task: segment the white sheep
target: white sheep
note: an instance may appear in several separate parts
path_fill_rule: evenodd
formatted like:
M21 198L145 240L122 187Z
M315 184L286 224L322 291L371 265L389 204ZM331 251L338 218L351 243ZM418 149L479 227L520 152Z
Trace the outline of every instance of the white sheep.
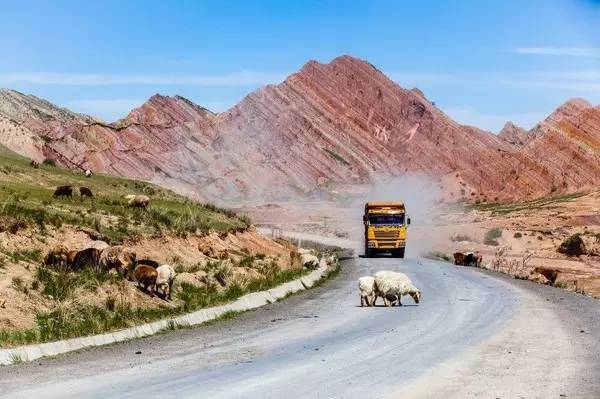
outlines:
M397 302L399 306L402 306L401 301L402 296L406 295L410 295L417 304L418 304L422 297L421 292L414 285L408 276L400 272L386 271L380 271L375 274L375 290L376 296L375 301L380 296L383 298L385 306L389 306Z
M367 306L373 306L375 302L376 298L375 287L375 278L371 276L365 276L358 279L358 285L360 293L361 307L363 307L365 302Z
M173 267L167 264L165 264L160 266L156 269L157 273L156 286L157 291L160 290L165 295L165 299L171 299L171 290L176 273Z

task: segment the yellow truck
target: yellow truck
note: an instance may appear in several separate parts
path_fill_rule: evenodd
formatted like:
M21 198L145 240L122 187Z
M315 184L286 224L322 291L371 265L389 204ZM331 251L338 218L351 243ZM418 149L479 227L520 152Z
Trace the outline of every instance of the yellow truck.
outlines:
M369 202L365 204L365 209L363 219L365 230L365 257L372 257L379 253L389 253L394 257L403 258L405 253L407 224L410 225L410 218L406 217L406 212L404 203L400 202Z

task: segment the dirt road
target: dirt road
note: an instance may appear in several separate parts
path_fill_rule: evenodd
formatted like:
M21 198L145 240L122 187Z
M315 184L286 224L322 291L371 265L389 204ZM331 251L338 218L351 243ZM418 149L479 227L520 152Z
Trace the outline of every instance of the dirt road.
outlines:
M600 307L596 300L553 288L419 258L402 260L361 258L345 262L340 276L322 286L228 321L107 347L91 349L36 363L0 368L0 396L14 398L46 397L67 398L138 398L157 397L198 398L380 398L388 397L577 398L600 398ZM417 306L406 296L403 307L360 308L355 279L382 269L400 270L410 275L423 293L423 301Z

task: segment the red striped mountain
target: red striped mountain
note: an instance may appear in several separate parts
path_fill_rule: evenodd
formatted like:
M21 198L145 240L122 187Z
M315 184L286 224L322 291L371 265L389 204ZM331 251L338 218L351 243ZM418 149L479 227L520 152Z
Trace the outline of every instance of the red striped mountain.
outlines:
M438 109L417 89L405 90L369 63L343 55L326 65L312 61L278 85L269 85L252 93L226 112L215 114L181 97L154 96L123 119L113 124L58 108L43 100L8 90L0 91L0 142L15 151L39 159L51 157L66 167L80 167L148 180L211 200L228 201L243 199L276 199L336 192L413 172L427 175L437 181L448 199L485 200L509 200L576 191L600 185L600 109L580 100L569 101L528 133L511 125L498 135L457 123Z

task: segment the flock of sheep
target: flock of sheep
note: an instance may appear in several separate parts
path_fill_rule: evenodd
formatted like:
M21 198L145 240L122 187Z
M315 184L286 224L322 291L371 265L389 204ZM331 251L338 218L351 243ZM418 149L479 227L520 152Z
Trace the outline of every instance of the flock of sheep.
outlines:
M416 288L408 276L400 272L388 271L379 271L373 276L366 276L359 278L358 283L360 294L361 306L375 306L376 302L379 297L383 298L385 306L392 306L396 304L402 307L401 298L405 295L410 295L418 305L422 297L421 291Z
M156 295L166 300L171 299L171 288L177 272L169 264L159 265L156 261L149 259L137 259L136 253L131 249L120 245L110 246L102 241L98 245L78 251L70 251L63 245L59 245L49 251L44 260L45 266L59 266L75 271L81 270L86 267L91 267L106 271L115 270L120 275L131 281L135 281L141 289L152 296Z

